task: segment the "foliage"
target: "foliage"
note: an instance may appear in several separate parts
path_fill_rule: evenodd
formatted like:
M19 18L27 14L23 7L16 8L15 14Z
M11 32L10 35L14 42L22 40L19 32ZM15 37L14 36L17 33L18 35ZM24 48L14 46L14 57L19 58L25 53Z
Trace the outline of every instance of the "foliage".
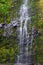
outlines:
M18 49L18 45L15 39L15 42L13 36L11 40L11 38L9 39L10 38L5 38L1 36L0 39L0 63L5 63L10 62L8 63L13 62L15 62L17 57Z
M0 13L3 13L8 12L9 9L12 3L12 0L0 0Z
M23 2L20 0L21 1L17 0L16 1L14 0L0 0L0 23L5 23L5 20L7 24L10 23L12 17L12 20L16 17L18 16L18 12L21 4Z
M2 36L3 32L3 30L4 29L0 28L0 63L13 63L16 62L17 58L18 50L18 46L15 30L16 32L16 28L13 28L13 32L11 36L9 37L4 37ZM0 0L0 23L5 23L5 20L7 24L10 23L12 17L12 21L17 15L16 11L17 12L18 12L21 4L21 0L20 1L18 0ZM10 64L12 65L14 64Z
M43 3L43 1L41 0L31 0L33 1L29 0L29 4L32 9L32 13L33 13L35 14L31 16L32 26L33 27L34 26L37 31L38 29L38 37L35 37L33 41L34 41L34 48L33 46L35 54L34 57L35 61L41 63L43 62L43 7L42 9L43 5L40 3ZM18 50L18 45L16 37L16 34L14 33L16 31L16 29L15 27L13 30L15 29L15 31L14 31L13 32L12 36L10 37L4 37L2 36L3 32L3 31L0 27L0 63L5 63L12 62L16 62L17 58ZM5 20L7 24L10 23L12 17L12 20L18 16L18 12L20 8L20 6L22 3L22 1L20 0L13 0L15 1L11 0L0 0L0 23L5 23Z
M35 45L34 43L34 48L35 56L34 57L36 62L43 63L43 50L42 52L43 48L43 32L42 34L43 26L43 17L42 19L43 14L42 16L43 8L42 9L43 4L42 6L43 1L42 0L38 0L39 1L35 0L37 1L34 0L32 3L31 8L32 6L32 12L34 12L36 14L31 17L32 22L32 26L35 26L36 30L38 30L38 38L37 36L34 40ZM41 1L42 1L42 3L40 3Z

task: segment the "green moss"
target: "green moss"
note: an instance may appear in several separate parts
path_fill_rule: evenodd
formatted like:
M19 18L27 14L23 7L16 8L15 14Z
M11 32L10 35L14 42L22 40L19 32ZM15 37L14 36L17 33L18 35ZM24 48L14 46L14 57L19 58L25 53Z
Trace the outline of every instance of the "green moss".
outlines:
M4 30L0 29L0 35L4 32L2 31Z

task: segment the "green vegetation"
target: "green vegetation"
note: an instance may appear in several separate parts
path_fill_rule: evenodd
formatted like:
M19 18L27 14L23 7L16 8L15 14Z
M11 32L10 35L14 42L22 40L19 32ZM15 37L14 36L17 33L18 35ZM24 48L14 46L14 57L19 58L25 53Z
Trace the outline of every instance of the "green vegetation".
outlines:
M16 38L16 34L14 32L15 36L12 36L8 38L9 37L6 37L0 36L0 63L5 63L12 62L12 63L16 61L18 52L18 44Z
M15 32L16 30L16 28L11 28L13 29L13 33L12 33L11 37L4 37L2 36L3 32L3 30L4 29L0 28L0 63L9 63L7 62L12 63L16 62L17 58L18 50L18 45L16 37L17 37ZM16 11L17 12L18 12L21 4L22 3L21 0L20 1L18 0L14 1L16 0L12 1L14 0L0 0L0 23L5 23L5 20L7 24L10 23L12 17L12 21L17 15ZM11 65L12 65L12 64L11 63Z
M31 6L32 7L32 11L36 14L34 15L33 15L31 19L32 19L32 25L36 28L34 29L38 30L38 37L35 38L34 41L35 44L34 45L35 56L33 57L37 60L35 61L43 64L43 50L42 52L43 48L43 32L42 34L43 30L43 19L42 15L43 17L42 11L43 13L43 7L42 9L43 5L40 5L43 3L43 1L42 0L35 0L37 1L34 0ZM40 3L41 1L42 1L42 3Z
M8 12L9 9L12 3L12 0L0 0L0 13L3 13Z
M18 0L0 0L0 23L4 23L6 20L6 23L10 23L11 18L11 16L13 20L15 18L13 17L17 17L17 13L19 10L20 6L22 2L21 0L20 1Z
M34 45L33 48L35 53L34 57L35 61L43 64L43 1L41 0L33 0L31 4L31 0L29 0L29 4L32 9L32 13L33 13L35 14L31 16L32 26L33 28L34 26L37 31L38 29L38 37L35 37L33 41L34 41ZM13 33L11 37L4 37L2 36L3 32L3 29L0 28L0 63L8 63L9 62L13 63L16 62L17 58L18 50L18 43L16 37L17 37L15 32L16 30L16 29L15 27ZM15 1L11 0L0 0L0 23L5 23L5 20L7 24L10 23L12 17L12 20L19 15L18 14L17 12L19 11L20 7L20 6L22 3L22 1L20 0L13 0ZM13 65L14 64L12 64L12 65Z

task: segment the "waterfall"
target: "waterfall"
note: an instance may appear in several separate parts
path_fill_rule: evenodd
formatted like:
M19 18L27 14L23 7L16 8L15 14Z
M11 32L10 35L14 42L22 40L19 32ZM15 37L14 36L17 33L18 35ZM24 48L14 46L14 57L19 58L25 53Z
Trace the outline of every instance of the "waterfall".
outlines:
M19 44L19 53L17 63L21 63L17 65L24 65L22 63L24 63L26 65L28 64L28 49L29 39L29 35L27 31L27 26L29 21L30 23L30 18L28 12L28 0L23 0L23 4L21 5L19 15L20 13L20 20L19 18L20 23L19 34L19 41L20 39ZM30 59L29 62L31 62Z

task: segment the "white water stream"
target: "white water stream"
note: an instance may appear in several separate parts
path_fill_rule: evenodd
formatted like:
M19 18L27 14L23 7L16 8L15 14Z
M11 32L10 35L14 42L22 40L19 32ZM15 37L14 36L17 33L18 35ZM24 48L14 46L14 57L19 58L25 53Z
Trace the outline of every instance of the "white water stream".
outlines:
M19 34L20 38L19 47L19 52L17 64L20 65L24 65L25 64L26 65L28 64L28 45L29 41L28 43L29 39L28 40L29 36L29 35L27 31L27 25L30 20L30 18L28 12L28 0L23 0L23 4L21 6L19 14L20 12L20 27L19 32L20 30L20 36ZM24 63L24 64L23 64L23 63Z

